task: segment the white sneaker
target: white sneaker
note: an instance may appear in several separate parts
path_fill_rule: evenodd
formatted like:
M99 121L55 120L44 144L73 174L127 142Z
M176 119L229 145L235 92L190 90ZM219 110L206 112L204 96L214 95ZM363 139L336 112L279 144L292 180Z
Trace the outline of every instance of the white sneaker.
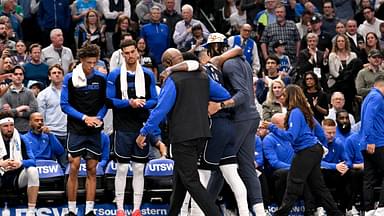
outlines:
M381 208L377 208L374 214L374 216L383 216L384 214L384 207L379 207Z
M367 216L374 216L375 214L375 210L371 210L367 212L367 210L364 215Z
M326 216L326 213L323 207L318 207L316 213L315 211L315 216Z
M354 207L356 206L352 206L352 209L346 212L346 216L359 216L360 214L360 212Z

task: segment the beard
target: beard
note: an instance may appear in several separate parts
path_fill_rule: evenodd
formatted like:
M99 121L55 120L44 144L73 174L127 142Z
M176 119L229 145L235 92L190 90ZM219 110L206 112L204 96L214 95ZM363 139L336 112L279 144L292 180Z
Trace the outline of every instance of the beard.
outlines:
M338 123L339 126L338 127L340 131L342 134L346 134L350 132L351 130L351 125L350 123L344 124Z
M0 40L6 40L7 38L7 33L5 32L3 33L1 33L0 36Z

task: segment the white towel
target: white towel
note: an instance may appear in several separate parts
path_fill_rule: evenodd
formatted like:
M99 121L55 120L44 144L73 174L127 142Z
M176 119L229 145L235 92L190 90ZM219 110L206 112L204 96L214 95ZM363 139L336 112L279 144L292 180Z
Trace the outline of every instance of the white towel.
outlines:
M85 87L87 84L87 79L85 73L84 73L82 68L82 64L80 62L80 64L76 66L73 70L72 78L72 82L75 88Z
M17 130L15 128L13 134L13 135L10 141L9 146L10 146L9 149L10 150L9 155L9 159L17 161L21 161L23 158L22 159L21 147L21 143L20 136ZM8 155L8 153L6 149L4 141L2 136L0 136L0 160L3 160L3 157L7 155ZM0 175L3 175L6 170L2 169L0 169Z
M145 97L145 82L144 73L142 67L139 63L138 60L136 64L135 79L135 87L136 97L138 98ZM128 90L127 75L128 71L127 71L125 62L124 60L120 70L120 83L121 87L122 97L123 100L127 100L129 99L128 94Z

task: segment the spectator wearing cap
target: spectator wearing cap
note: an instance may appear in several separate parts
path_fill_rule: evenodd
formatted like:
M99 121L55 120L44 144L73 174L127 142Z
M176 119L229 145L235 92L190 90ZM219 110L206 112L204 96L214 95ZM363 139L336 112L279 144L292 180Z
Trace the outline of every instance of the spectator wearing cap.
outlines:
M169 39L171 48L172 47L176 47L176 46L173 41L172 37L174 33L175 29L175 26L178 21L182 20L182 18L179 12L175 9L176 1L174 0L164 0L165 8L162 13L162 22L168 26L170 32Z
M365 20L358 28L358 32L364 37L366 37L366 34L370 32L374 32L376 35L380 35L380 24L384 21L379 19L375 17L375 13L373 8L371 7L366 7L363 9L363 13Z
M176 23L175 30L173 36L173 40L179 49L185 47L185 43L193 37L192 34L192 29L193 25L198 24L202 25L203 32L203 36L204 38L208 38L209 32L207 28L205 26L201 21L194 19L193 18L193 9L191 5L185 4L182 8L182 18L184 19Z
M285 8L283 5L279 5L275 10L275 13L277 17L277 22L273 24L267 26L260 40L261 44L262 54L265 60L268 56L273 51L272 46L276 41L281 40L287 42L286 49L286 53L289 57L293 64L296 62L296 58L299 54L300 42L300 36L298 31L294 22L289 20L286 20L285 16L286 16Z
M194 53L197 57L199 53L199 52L203 50L205 48L201 45L204 45L207 41L203 36L203 30L200 24L195 24L192 28L192 32L193 38L187 41L185 45L184 50L187 51Z
M273 49L274 53L279 59L279 71L282 72L288 73L291 68L291 65L289 57L286 55L285 54L285 47L287 43L281 40L277 40L273 45Z
M228 38L228 44L230 47L239 46L243 49L243 53L246 58L247 62L251 65L253 72L253 77L254 75L255 77L260 70L260 62L259 58L258 49L255 41L251 38L250 37L252 29L251 25L249 24L245 24L241 26L239 35L232 36Z
M372 87L373 87L374 81L379 75L384 75L384 70L380 67L382 63L382 55L380 51L376 49L373 49L369 51L368 56L368 62L369 60L368 66L367 66L358 72L355 83L356 83L357 94L364 97L368 94Z
M38 81L42 83L44 88L49 85L48 74L48 65L41 61L41 46L38 44L31 44L29 49L30 53L31 61L23 65L25 70L25 76L24 83L26 86L29 80L34 80Z
M166 24L160 23L161 17L161 8L157 6L153 6L150 11L151 19L150 23L146 24L141 28L141 32L140 34L144 39L147 43L148 49L153 55L155 61L153 65L161 65L161 57L163 53L169 46L169 34L170 34L168 26Z
M29 130L29 120L30 114L38 110L38 105L34 95L31 91L23 86L24 76L24 68L21 66L15 66L13 70L13 80L12 84L7 93L5 93L1 99L1 107L2 111L9 112L13 114L15 122L15 126L18 131L23 134Z
M317 48L322 51L326 51L328 48L327 55L327 56L332 47L332 38L329 34L325 32L321 29L322 25L322 17L318 14L314 14L316 15L313 15L310 21L311 29L313 31L310 31L318 36L318 39ZM306 35L301 41L300 50L307 48L308 44L307 45Z
M27 85L27 88L31 90L35 97L37 97L41 90L42 91L44 88L44 84L39 81L34 80L30 80Z

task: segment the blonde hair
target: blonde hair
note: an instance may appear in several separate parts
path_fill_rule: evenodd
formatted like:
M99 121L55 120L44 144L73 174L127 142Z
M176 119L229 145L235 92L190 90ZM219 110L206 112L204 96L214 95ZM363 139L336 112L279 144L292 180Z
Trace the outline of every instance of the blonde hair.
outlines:
M273 80L269 89L267 95L266 103L274 103L272 102L276 101L276 97L273 92L273 86L276 84L280 84L283 90L285 87L285 86L284 82L280 79L276 79L274 80Z

